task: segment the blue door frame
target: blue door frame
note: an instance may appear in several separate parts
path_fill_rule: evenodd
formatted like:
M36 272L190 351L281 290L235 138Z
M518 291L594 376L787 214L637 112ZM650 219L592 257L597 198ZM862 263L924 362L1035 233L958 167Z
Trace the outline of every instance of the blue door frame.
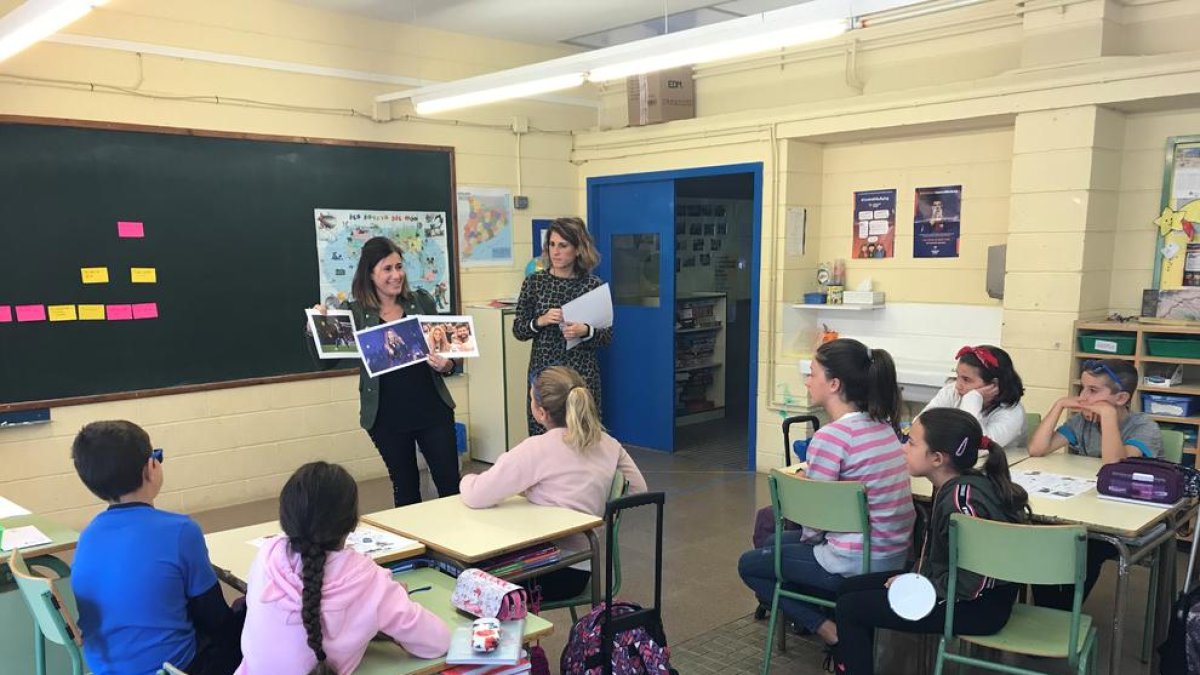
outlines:
M763 170L761 162L595 177L587 179L588 223L594 237L599 240L622 232L613 229L602 219L597 219L600 208L598 193L602 192L602 186L631 184L736 174L751 174L753 178L753 204L751 273L750 352L749 357L748 468L754 470L756 465L758 345L759 339L761 250L762 242L762 184ZM671 248L662 250L663 260L669 260L673 271L674 243L674 222L672 217L660 224L661 240L671 243ZM646 373L636 363L622 364L624 376L635 378ZM622 339L621 325L614 325L614 341ZM673 308L674 297L659 299ZM674 289L674 282L662 285L659 289ZM672 331L669 338L673 355L674 336ZM672 406L669 417L673 428L674 415Z

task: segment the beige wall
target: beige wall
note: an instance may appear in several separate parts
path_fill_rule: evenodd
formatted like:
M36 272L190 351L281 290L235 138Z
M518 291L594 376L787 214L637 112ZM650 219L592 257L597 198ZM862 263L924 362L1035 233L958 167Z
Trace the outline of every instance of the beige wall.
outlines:
M0 65L0 114L71 118L246 132L455 146L457 177L460 184L517 187L516 138L508 129L512 115L525 115L534 129L563 130L591 125L595 109L531 102L491 107L456 116L464 123L372 122L373 96L403 87L364 81L359 76L325 77L44 42ZM0 431L0 494L72 525L81 525L101 506L76 479L68 458L70 439L83 423L97 419L127 418L147 427L155 443L168 451L163 507L191 512L273 496L296 465L319 457L344 462L361 479L386 475L366 433L358 428L356 379L344 377L55 409L51 425ZM563 51L443 33L310 10L288 2L216 0L118 0L71 27L69 33L350 70L444 80L560 55ZM579 201L576 169L568 162L573 138L567 133L532 133L522 137L522 190L531 199L531 210L514 214L516 261L512 269L462 272L461 295L468 302L515 294L530 252L530 217L577 213ZM465 376L451 381L459 420L469 422ZM400 103L392 112L397 118L406 111ZM270 109L237 98L272 104Z

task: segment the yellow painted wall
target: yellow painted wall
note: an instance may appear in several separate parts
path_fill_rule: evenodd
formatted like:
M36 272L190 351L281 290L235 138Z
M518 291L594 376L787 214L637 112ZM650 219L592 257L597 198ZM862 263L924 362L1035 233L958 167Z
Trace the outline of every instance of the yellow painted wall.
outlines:
M373 96L403 87L343 78L315 76L44 42L0 65L0 113L261 133L455 146L459 184L517 188L516 139L507 127L513 114L527 116L535 129L563 130L591 125L595 109L529 102L480 109L455 116L468 124L371 120ZM155 444L167 449L166 485L160 506L190 512L274 496L296 465L318 458L344 462L358 478L384 476L385 470L365 432L358 428L356 378L347 377L54 409L51 425L0 431L0 495L73 525L81 525L102 506L78 481L68 460L71 436L89 420L127 418L147 427ZM69 28L70 33L336 68L446 80L560 55L563 51L438 32L312 10L277 0L116 0ZM532 133L522 139L522 189L531 199L531 210L514 214L516 260L513 268L462 272L461 295L468 302L516 294L530 250L530 217L578 213L580 189L575 167L568 162L573 140L568 133ZM469 422L466 376L451 380L459 420ZM273 104L275 109L230 100L238 98ZM320 107L324 110L296 110L288 106ZM107 85L94 92L88 83Z

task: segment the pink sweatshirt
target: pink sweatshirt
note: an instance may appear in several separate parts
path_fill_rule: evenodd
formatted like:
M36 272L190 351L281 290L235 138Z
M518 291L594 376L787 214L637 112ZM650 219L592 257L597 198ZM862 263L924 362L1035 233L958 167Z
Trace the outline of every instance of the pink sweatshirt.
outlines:
M325 568L321 607L324 638L323 647L329 664L341 675L353 672L361 662L369 642L379 631L389 635L413 655L423 658L439 657L448 650L451 634L449 627L438 617L411 600L402 586L393 581L391 572L373 562L370 558L349 548L328 554ZM241 641L244 659L235 675L305 675L316 665L316 657L307 644L307 635L300 615L303 586L300 555L290 552L287 537L279 536L264 542L252 566L247 586L247 615Z
M493 466L483 473L463 476L460 485L461 498L469 508L489 508L514 495L523 494L533 504L556 506L603 517L614 474L619 470L629 482L629 494L645 492L648 486L637 466L618 441L605 433L597 444L581 452L565 444L565 428L554 428L540 435L528 438L501 456ZM577 548L575 540L571 540L570 547ZM585 549L587 541L579 537Z

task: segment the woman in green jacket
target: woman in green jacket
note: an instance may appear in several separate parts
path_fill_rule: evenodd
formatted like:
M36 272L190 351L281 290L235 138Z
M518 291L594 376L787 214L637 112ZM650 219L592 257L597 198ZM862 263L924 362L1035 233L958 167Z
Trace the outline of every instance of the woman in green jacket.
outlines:
M360 364L360 425L367 431L385 463L392 482L395 506L401 506L421 502L420 478L415 449L420 448L440 497L458 494L459 472L453 412L455 405L443 378L454 371L456 362L431 353L428 362L391 371L373 379ZM352 299L341 307L352 311L357 331L416 315L437 314L436 304L429 292L408 286L403 264L403 253L396 243L385 237L375 237L364 243L351 287Z

